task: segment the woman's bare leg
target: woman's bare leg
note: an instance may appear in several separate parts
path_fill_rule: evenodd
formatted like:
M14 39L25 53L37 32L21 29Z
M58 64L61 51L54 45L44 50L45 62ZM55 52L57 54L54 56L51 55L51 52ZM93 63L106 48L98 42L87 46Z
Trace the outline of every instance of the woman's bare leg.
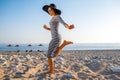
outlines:
M73 44L73 42L64 40L63 42L59 47L56 52L56 56L58 56L62 50L66 45Z
M49 67L49 71L48 71L43 74L53 74L54 72L54 62L52 58L48 58ZM56 52L56 56L59 55L62 50L66 45L73 44L73 42L64 40L63 42L59 47Z
M49 71L48 71L43 74L53 74L54 72L54 62L52 58L48 58L49 67Z

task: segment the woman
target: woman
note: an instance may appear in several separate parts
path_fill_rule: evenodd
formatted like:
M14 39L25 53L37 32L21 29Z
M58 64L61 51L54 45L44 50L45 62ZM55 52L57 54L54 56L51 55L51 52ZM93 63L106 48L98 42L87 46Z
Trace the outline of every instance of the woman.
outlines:
M63 48L64 47L69 44L73 44L73 42L64 40L64 41L60 46L61 41L61 37L58 31L59 23L63 24L67 29L73 29L74 27L74 25L69 25L64 22L60 16L61 15L61 11L58 9L57 9L55 4L51 4L49 5L45 5L43 6L43 10L49 14L52 18L49 23L50 23L50 27L49 27L46 25L42 26L44 27L44 29L51 31L52 40L51 41L49 44L48 51L47 52L47 56L49 65L49 69L51 69L47 72L44 73L46 74L50 74L54 73L54 65L53 58L57 56L61 51Z

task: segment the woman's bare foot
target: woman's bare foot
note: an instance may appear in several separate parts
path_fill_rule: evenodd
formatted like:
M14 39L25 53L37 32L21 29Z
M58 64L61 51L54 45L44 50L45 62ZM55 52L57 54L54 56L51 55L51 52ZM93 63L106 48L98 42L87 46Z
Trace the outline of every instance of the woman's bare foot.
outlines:
M54 74L54 71L46 71L48 72L44 72L44 74Z
M66 45L71 44L73 44L73 42L64 40L64 42L62 42Z

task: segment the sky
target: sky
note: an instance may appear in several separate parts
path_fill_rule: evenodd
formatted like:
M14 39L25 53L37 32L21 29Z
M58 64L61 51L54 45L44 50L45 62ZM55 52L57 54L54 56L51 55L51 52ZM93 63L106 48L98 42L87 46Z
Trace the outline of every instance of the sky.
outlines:
M29 43L34 44L45 43L49 43L51 39L51 35L50 31L43 29L43 25L45 25L45 24L49 26L49 22L51 18L52 17L42 10L42 7L47 4L48 6L51 2L52 3L56 4L57 8L61 10L62 12L61 16L64 21L68 24L74 24L75 26L76 27L72 30L69 30L65 28L61 23L59 27L59 32L62 36L62 40L67 40L72 41L75 43L120 43L120 0L0 0L0 44L5 44L3 43L10 44L22 44Z

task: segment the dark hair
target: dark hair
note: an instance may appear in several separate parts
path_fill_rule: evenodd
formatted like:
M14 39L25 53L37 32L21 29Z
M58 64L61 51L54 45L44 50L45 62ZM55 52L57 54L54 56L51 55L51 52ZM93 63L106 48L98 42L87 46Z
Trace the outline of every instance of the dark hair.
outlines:
M61 15L61 10L57 9L55 4L51 3L53 4L48 5L44 5L42 9L49 14L48 9L49 7L54 10L55 14L57 15Z
M61 11L54 8L52 8L54 11L56 15L61 15Z

